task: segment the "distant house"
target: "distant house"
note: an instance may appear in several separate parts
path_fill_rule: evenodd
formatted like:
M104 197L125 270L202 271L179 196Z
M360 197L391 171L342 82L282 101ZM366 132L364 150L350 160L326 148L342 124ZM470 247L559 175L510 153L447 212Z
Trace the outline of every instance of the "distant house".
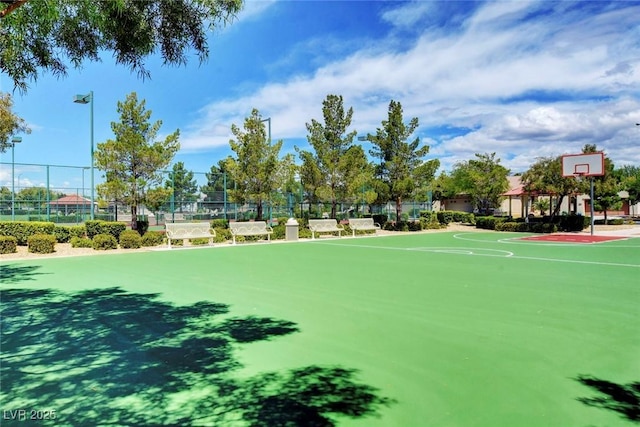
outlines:
M64 215L68 215L76 213L91 212L91 200L85 198L78 195L67 195L58 199L49 202L50 209L60 212L64 212ZM94 207L96 205L94 202Z

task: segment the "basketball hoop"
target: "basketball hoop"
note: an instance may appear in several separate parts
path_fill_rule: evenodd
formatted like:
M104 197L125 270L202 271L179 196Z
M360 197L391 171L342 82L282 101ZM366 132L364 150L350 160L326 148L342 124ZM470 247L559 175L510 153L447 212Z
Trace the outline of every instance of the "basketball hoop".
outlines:
M562 176L577 178L590 177L590 208L591 230L591 235L594 236L594 176L602 176L605 174L604 165L604 152L598 152L596 153L589 153L564 155L561 157L562 167Z

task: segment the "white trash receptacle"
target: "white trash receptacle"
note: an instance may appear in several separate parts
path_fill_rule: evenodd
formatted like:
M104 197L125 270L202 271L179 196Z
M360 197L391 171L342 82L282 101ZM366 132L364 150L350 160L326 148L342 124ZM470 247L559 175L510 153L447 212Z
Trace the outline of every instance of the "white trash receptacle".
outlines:
M294 218L289 218L285 225L286 231L286 241L297 241L299 237L299 225L296 219Z

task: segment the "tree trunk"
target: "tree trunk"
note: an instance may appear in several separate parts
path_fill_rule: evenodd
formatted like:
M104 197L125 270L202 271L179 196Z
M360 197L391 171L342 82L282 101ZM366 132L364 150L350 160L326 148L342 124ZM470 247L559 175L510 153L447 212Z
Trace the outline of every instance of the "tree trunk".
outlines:
M332 200L331 211L330 218L336 219L337 217L337 202L336 200Z
M262 220L263 211L263 207L262 202L261 200L257 202L256 211L256 216L255 220Z
M565 196L563 193L562 195L560 195L557 201L557 203L554 209L551 211L550 216L550 223L553 223L554 219L557 215L561 207L562 202Z
M604 224L607 225L608 223L607 214L607 210L606 208L603 210L604 214Z
M132 230L137 230L137 207L136 205L132 205L131 208L131 226Z
M397 197L396 200L396 221L401 221L402 219L402 197Z

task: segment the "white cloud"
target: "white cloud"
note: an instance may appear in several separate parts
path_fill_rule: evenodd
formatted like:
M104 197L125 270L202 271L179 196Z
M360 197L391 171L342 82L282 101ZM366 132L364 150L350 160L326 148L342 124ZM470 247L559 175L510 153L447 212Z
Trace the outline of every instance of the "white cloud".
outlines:
M366 46L345 58L326 63L307 76L292 75L288 80L265 85L253 94L211 103L201 110L201 118L189 127L182 138L184 149L191 150L227 146L231 123L241 125L254 106L266 117L271 117L273 138L306 138L305 122L321 118L322 100L329 94L343 94L346 106L354 106L354 126L360 133L373 132L386 117L389 99L402 102L406 119L417 115L423 128L446 125L473 128L469 134L442 141L431 153L441 155L445 169L457 161L470 159L477 152L497 152L506 166L515 170L524 170L539 156L574 152L587 143L597 143L618 163L629 162L640 164L640 150L632 151L640 134L633 124L640 121L640 104L630 95L640 82L640 49L629 42L620 29L634 28L640 7L631 5L623 11L614 10L587 17L575 10L564 13L548 11L535 20L522 20L527 14L551 7L569 9L564 3L518 2L490 3L478 9L458 32L447 33L426 29L408 50L383 50ZM413 25L437 3L409 3L383 13L382 19L399 26ZM527 99L526 94L537 92L559 97L546 102ZM419 130L421 138L430 136Z

